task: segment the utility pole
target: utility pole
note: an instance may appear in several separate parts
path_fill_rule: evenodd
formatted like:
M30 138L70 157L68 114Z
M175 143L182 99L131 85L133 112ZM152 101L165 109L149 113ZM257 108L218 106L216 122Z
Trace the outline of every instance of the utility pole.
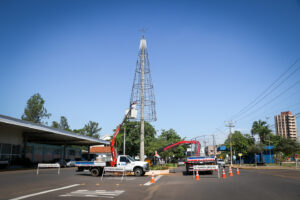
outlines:
M271 164L272 160L271 152L270 141L270 134L269 137L269 155L270 159L269 163Z
M145 73L144 74L145 58L145 51L144 47L142 47L141 52L141 123L140 146L140 161L144 161L144 101L144 85L145 81L144 77ZM143 38L144 40L144 35Z
M216 149L215 138L214 134L212 135L213 139L213 143L214 153L214 157L216 157Z
M123 144L123 155L126 155L125 148L126 150L126 126L124 126L124 131Z
M232 154L232 129L234 126L232 121L229 121L227 125L225 126L229 127L230 134L229 139L230 137L230 157L231 167L232 165L232 157L233 159Z
M204 137L204 153L206 157L206 144L205 135Z

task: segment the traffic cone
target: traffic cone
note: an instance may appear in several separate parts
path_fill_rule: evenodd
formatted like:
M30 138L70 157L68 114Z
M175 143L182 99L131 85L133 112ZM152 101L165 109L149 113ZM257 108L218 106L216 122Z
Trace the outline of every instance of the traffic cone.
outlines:
M232 169L230 165L229 170L229 176L233 176Z
M237 168L236 174L239 175L240 175L239 168Z
M150 182L151 183L155 183L154 174L154 172L152 172L152 176Z
M196 176L195 180L200 180L199 173L200 172L196 171Z
M226 176L224 168L223 167L222 178L225 179L226 179Z

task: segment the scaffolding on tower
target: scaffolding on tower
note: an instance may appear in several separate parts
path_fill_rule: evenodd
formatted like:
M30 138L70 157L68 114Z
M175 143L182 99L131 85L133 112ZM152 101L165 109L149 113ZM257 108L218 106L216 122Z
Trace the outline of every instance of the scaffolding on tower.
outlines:
M150 63L149 63L147 47L146 40L143 36L140 42L138 58L136 65L135 73L131 96L130 103L136 102L138 113L136 120L140 121L141 117L142 95L142 71L144 71L144 120L148 122L155 121L157 120L156 115L155 103L155 99L153 85L150 70ZM143 64L144 62L144 70L142 70Z
M156 121L156 117L155 102L154 92L151 75L150 70L150 65L148 57L147 45L146 40L143 35L140 41L138 59L136 63L136 67L133 85L132 90L130 103L136 103L136 109L138 110L138 114L136 119L140 121L140 161L144 161L145 156L144 155L144 134L145 136L144 127L144 122L147 121L147 122Z

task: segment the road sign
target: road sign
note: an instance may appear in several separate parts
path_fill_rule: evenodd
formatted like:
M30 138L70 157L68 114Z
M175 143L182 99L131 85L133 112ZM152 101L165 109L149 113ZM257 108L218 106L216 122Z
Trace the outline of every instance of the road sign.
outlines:
M238 156L242 157L240 156L244 155L242 153L238 153Z

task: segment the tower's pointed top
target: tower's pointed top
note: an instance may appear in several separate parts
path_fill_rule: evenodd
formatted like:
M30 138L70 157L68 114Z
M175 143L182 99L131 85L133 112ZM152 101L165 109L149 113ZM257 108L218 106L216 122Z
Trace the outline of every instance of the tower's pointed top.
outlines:
M144 35L146 31L147 30L143 27L141 31L142 33L142 37L144 40Z

